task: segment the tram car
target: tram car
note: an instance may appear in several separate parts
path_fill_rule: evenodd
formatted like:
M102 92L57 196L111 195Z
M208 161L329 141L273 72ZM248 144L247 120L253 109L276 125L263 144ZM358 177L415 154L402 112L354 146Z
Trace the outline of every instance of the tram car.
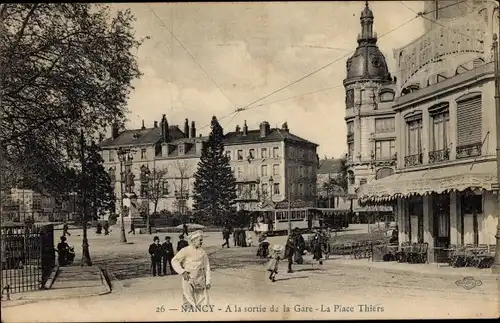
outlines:
M320 214L313 209L304 207L306 208L281 209L261 210L256 212L256 221L254 225L254 232L259 235L263 234L270 235L279 235L288 233L289 223L289 216L291 216L290 220L292 229L298 228L302 232L312 231L314 223L318 223Z
M326 208L317 208L311 211L318 213L319 214L315 217L316 221L313 223L313 227L318 228L322 228L327 227L331 230L338 231L349 227L349 220L351 212L350 209Z

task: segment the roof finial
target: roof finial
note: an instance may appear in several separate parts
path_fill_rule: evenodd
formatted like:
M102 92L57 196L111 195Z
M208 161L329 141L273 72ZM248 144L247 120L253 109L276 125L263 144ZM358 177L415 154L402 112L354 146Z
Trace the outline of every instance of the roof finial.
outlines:
M365 6L368 7L369 5L368 0L365 1Z

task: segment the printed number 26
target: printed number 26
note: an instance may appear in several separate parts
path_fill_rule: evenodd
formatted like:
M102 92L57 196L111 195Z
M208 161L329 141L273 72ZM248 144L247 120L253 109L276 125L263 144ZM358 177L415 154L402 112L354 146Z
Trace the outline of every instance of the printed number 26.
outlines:
M159 307L156 307L156 312L165 312L165 309L163 305Z

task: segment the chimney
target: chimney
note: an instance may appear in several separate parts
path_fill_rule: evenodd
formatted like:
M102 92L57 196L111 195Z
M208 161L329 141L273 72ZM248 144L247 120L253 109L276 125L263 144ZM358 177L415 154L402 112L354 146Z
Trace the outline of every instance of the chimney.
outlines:
M197 154L201 154L201 153L203 146L203 142L201 138L201 134L200 137L200 138L196 140L196 144L195 142L196 148L195 147L196 151Z
M168 142L169 140L169 133L168 129L169 127L167 119L165 114L163 114L162 119L160 124L161 126L161 134L162 142Z
M185 119L184 128L184 136L185 138L189 138L189 122L187 118Z
M141 129L144 130L146 129L144 121L144 118L142 121L142 125Z
M154 121L154 128L157 128L158 126L158 122L156 121Z
M117 122L114 122L112 125L112 139L116 139L119 135L119 126Z
M282 126L282 131L287 132L289 132L289 130L287 122L284 122Z
M239 125L237 125L235 129L235 132L237 133L241 132L239 131L241 130Z
M195 123L193 120L191 123L190 136L190 138L196 138L196 130Z
M245 137L248 133L248 127L245 119L243 129L243 134Z
M260 125L260 137L264 138L265 137L269 134L270 130L270 126L268 122L266 121L262 121Z

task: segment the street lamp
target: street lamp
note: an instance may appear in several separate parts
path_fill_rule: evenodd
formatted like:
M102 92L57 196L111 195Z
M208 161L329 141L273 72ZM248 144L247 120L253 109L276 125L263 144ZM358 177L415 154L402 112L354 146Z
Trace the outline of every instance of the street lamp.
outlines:
M125 235L124 214L124 207L123 203L124 197L123 186L123 182L126 180L125 175L123 171L123 164L125 160L125 156L129 153L126 150L121 147L120 146L117 153L120 164L120 203L121 209L120 207L121 221L121 229L120 242L125 243L127 243L126 234Z

